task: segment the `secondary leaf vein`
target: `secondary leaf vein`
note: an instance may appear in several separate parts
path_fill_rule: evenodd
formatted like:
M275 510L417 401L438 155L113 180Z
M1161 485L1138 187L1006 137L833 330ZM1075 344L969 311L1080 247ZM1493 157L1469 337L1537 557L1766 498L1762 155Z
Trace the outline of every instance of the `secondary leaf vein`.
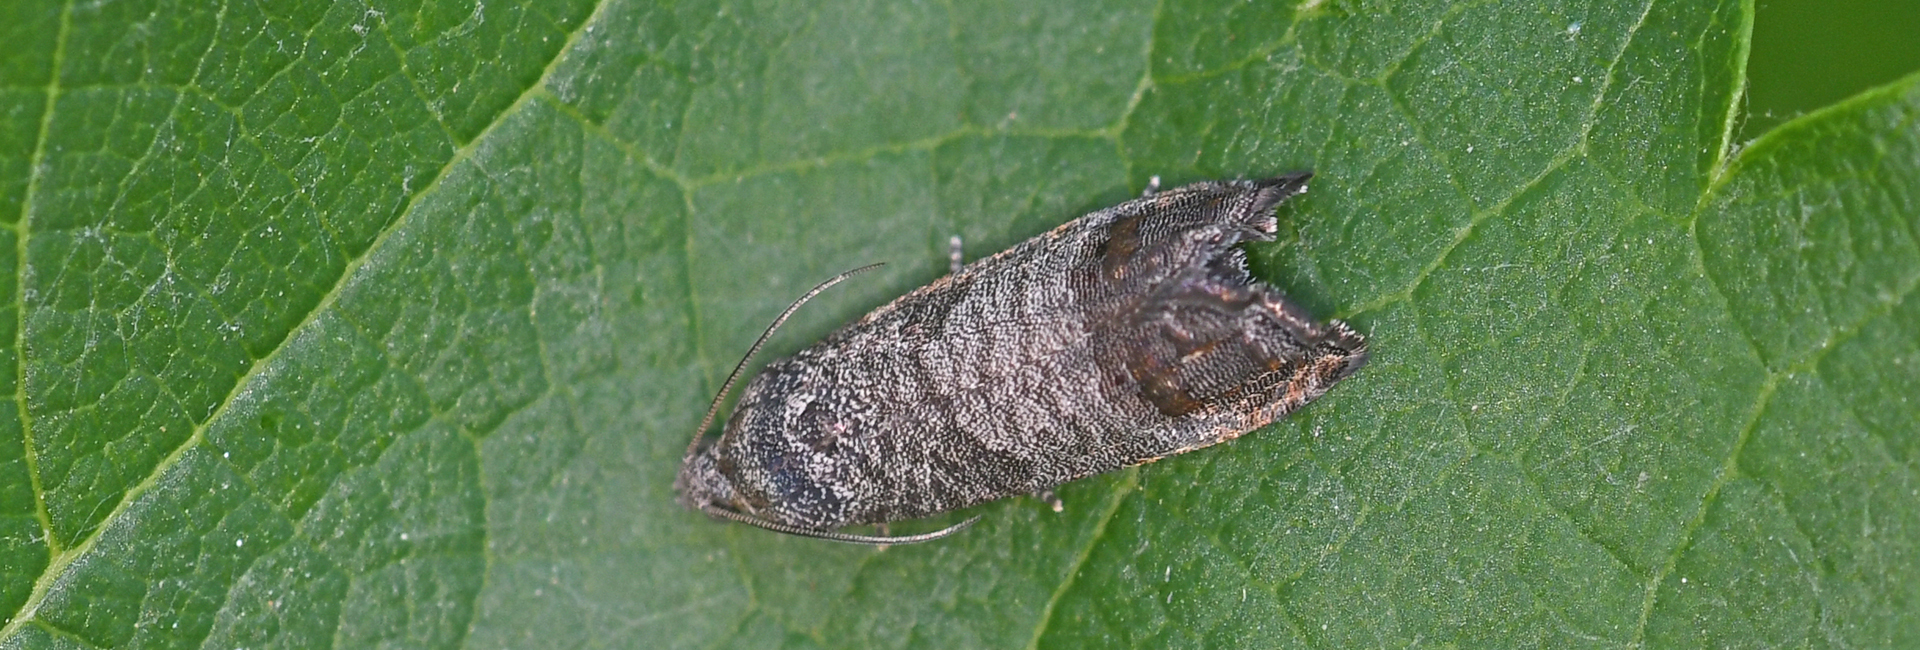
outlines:
M21 212L17 221L15 285L16 296L16 337L14 341L16 380L15 406L21 429L24 451L24 460L34 501L34 512L48 555L47 562L50 566L61 553L62 541L55 536L39 471L28 392L26 332L28 308L25 298L30 277L29 259L32 209L43 174L45 153L56 103L60 95L61 67L70 30L73 1L69 0L62 7L41 117L29 166L28 182L21 205ZM37 602L31 595L9 619L10 623L0 630L0 639L12 638L17 632L19 623L30 615ZM36 582L35 591L45 579Z

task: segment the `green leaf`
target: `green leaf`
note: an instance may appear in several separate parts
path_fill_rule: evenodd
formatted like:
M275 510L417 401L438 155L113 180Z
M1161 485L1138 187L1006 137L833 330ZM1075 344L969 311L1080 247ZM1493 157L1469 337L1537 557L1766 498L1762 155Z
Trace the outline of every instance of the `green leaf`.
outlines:
M1910 646L1920 644L1920 300L1920 75L1733 144L1752 6L1739 0L1622 4L1126 2L1069 10L1032 3L375 3L298 6L137 1L0 6L0 263L4 300L0 458L0 647L613 647ZM1295 417L1233 443L1063 487L1064 514L1022 497L895 528L919 531L980 513L984 523L949 541L879 550L800 539L709 520L675 505L670 480L708 398L766 321L811 284L855 265L892 262L813 303L773 343L780 355L943 271L950 234L979 257L1136 193L1155 174L1169 182L1315 169L1314 191L1284 207L1282 241L1253 248L1255 269L1317 313L1347 319L1372 336L1374 364Z

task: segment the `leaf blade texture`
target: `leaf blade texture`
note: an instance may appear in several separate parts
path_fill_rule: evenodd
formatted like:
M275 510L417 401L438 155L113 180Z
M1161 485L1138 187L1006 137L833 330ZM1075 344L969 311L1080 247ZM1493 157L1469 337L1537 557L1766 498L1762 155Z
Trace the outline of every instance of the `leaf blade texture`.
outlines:
M373 3L290 7L179 3L10 3L0 10L0 236L10 399L0 406L0 647L1206 647L1454 644L1480 646L1914 645L1919 639L1920 499L1914 498L1919 421L1920 77L1909 77L1735 143L1752 7L1742 2L1289 4L1107 3L1068 13L1025 4L775 3ZM880 551L792 539L709 521L672 503L671 478L710 392L767 319L818 279L877 260L890 266L812 304L773 344L784 353L943 271L950 234L981 256L1133 195L1155 174L1169 183L1314 169L1313 191L1282 208L1280 241L1252 248L1253 270L1322 317L1345 318L1370 335L1370 367L1291 419L1217 448L1066 486L1064 514L1028 498L974 508L984 523L953 540Z

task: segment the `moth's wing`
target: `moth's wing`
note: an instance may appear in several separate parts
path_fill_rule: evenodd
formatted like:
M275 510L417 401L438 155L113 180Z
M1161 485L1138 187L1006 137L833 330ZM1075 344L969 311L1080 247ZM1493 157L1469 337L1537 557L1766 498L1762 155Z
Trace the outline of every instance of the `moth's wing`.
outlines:
M1317 323L1272 288L1240 281L1239 253L1233 250L1215 266L1170 282L1148 296L1136 310L1131 323L1132 340L1126 356L1127 368L1146 399L1167 416L1177 416L1229 403L1282 404L1279 415L1299 407L1365 363L1364 340L1341 323Z
M1310 174L1302 173L1260 180L1197 183L1170 190L1118 206L1116 216L1108 229L1106 242L1098 254L1104 281L1145 290L1208 265L1240 242L1272 240L1276 225L1274 207L1288 198L1304 192Z
M1149 197L1146 209L1115 222L1102 260L1107 279L1136 297L1118 329L1118 350L1143 397L1167 416L1183 416L1203 410L1259 412L1261 424L1301 406L1366 362L1364 340L1341 323L1319 323L1273 288L1249 278L1239 242L1271 239L1276 228L1274 210L1278 203L1303 191L1307 173L1262 180L1195 184Z

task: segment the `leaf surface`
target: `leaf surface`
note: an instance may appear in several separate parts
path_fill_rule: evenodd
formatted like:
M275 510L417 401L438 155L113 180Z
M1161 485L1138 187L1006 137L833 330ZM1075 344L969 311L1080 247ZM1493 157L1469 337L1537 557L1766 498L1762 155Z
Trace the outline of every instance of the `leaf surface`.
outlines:
M1879 88L1735 146L1751 8L1738 0L1626 4L1121 2L1071 12L1029 3L375 3L296 7L145 1L88 4L10 3L0 10L0 252L9 399L0 407L0 647L622 647L1903 646L1920 644L1920 303L1920 76ZM874 551L711 522L674 504L671 478L708 398L763 325L813 283L855 265L891 263L816 300L774 340L783 355L943 271L949 235L982 256L1137 193L1155 174L1171 183L1314 169L1313 191L1283 207L1281 240L1252 248L1255 270L1317 312L1370 333L1374 363L1301 414L1235 443L1064 486L1065 513L1022 497L895 528L922 530L980 513L984 523L949 541Z

